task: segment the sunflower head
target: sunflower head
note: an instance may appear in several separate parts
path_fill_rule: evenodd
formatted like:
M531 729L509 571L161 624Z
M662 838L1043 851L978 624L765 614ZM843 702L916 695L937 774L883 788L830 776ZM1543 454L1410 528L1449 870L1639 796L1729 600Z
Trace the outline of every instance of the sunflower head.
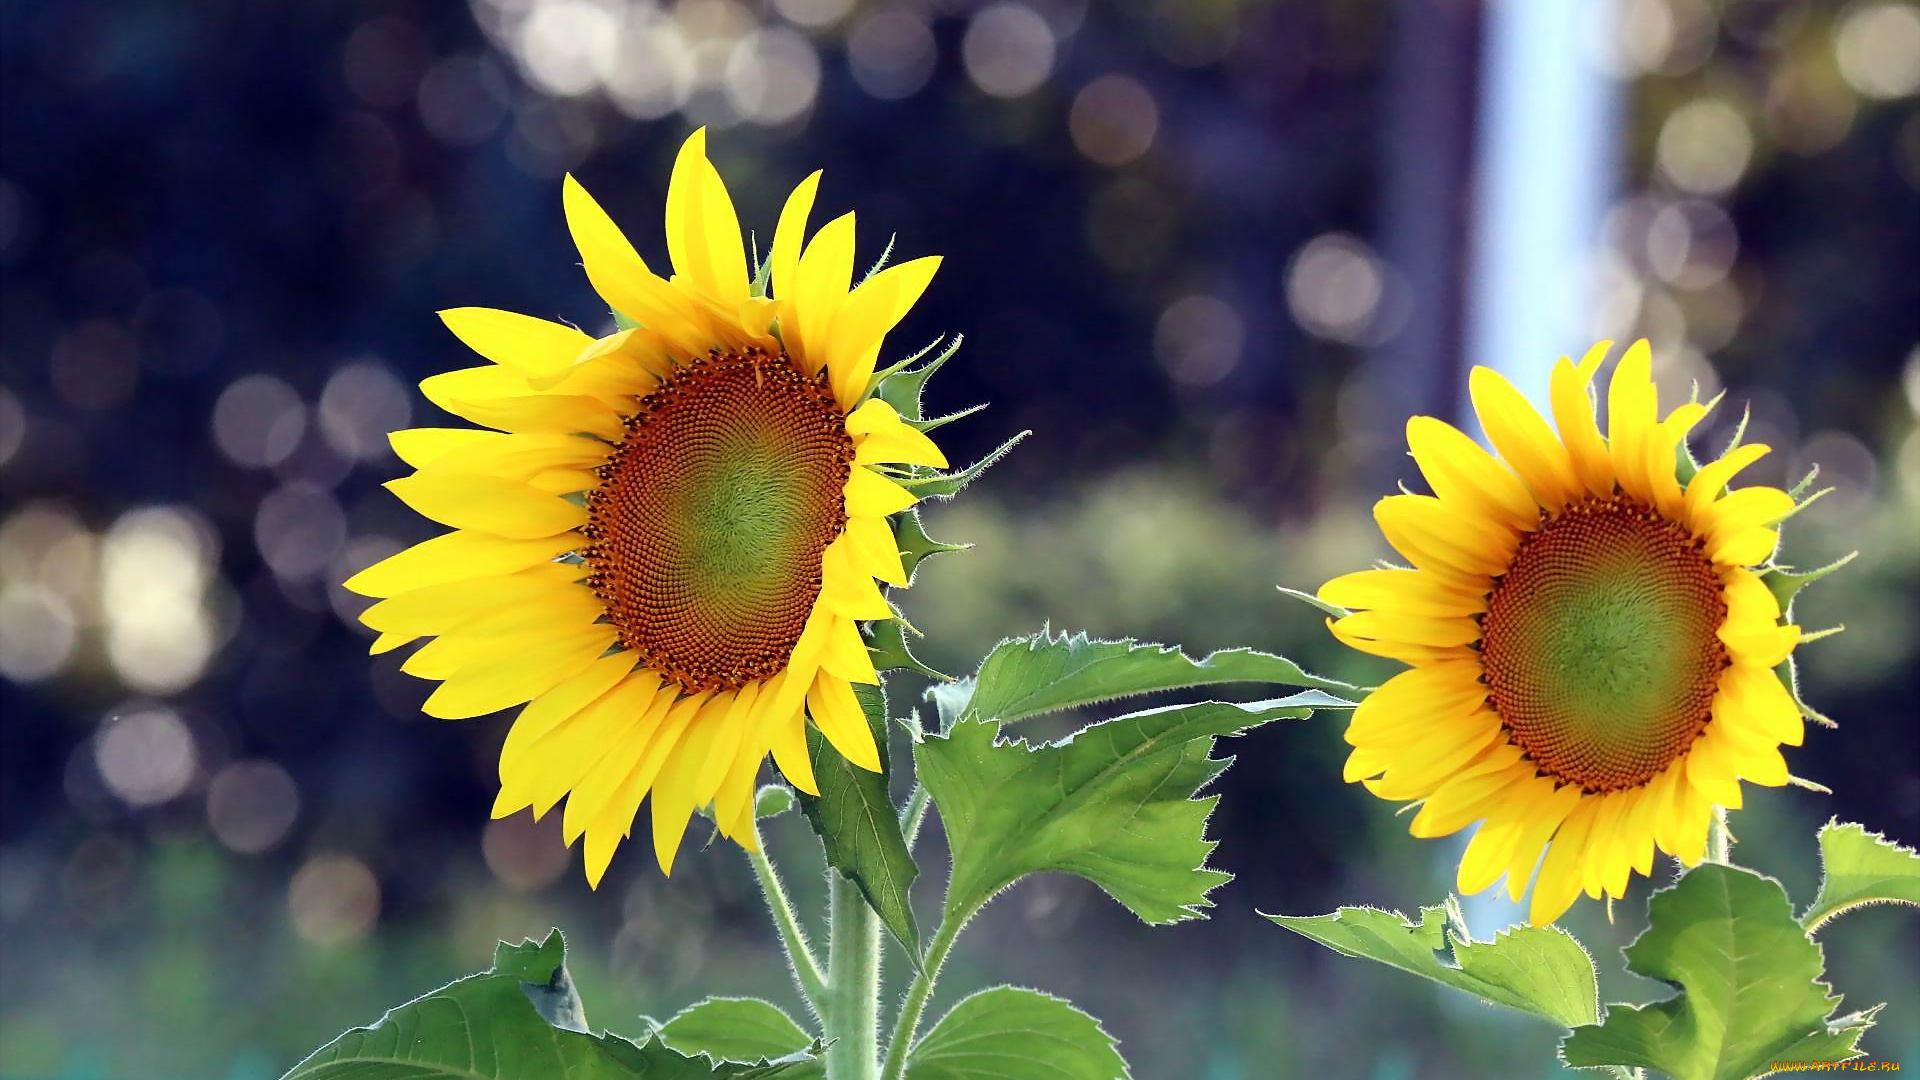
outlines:
M542 816L564 799L567 842L584 837L588 879L596 885L647 801L657 862L669 871L693 811L710 805L721 832L751 846L754 779L769 754L793 786L817 795L806 735L809 722L853 765L877 771L881 758L852 686L880 681L868 635L898 616L880 586L906 587L913 563L933 550L911 509L924 494L948 495L972 474L951 474L919 411L919 386L953 350L918 368L875 369L884 339L927 288L940 259L926 257L854 277L855 216L850 212L807 234L820 173L807 177L784 203L765 262L750 267L730 196L696 131L678 153L667 197L665 235L672 273L656 274L580 184L566 178L562 204L589 279L620 327L597 339L571 326L507 312L465 307L440 313L448 328L487 363L425 379L426 397L476 426L396 431L392 445L414 473L386 485L412 508L450 530L353 576L347 588L379 599L361 617L377 633L376 654L428 637L401 670L440 682L423 711L453 719L524 705L504 744L495 817L530 807Z
M1411 565L1350 573L1324 584L1319 599L1348 611L1328 625L1349 646L1411 665L1372 693L1352 715L1346 776L1388 800L1418 801L1414 836L1442 836L1479 823L1458 870L1461 892L1481 892L1504 876L1515 901L1532 884L1530 919L1538 925L1559 918L1579 895L1623 897L1632 873L1650 874L1656 848L1690 865L1701 860L1716 808L1739 808L1742 781L1776 787L1790 780L1779 747L1801 743L1805 710L1792 691L1791 654L1802 633L1782 612L1794 586L1774 561L1780 522L1799 505L1787 492L1762 485L1728 490L1734 476L1769 451L1764 445L1737 443L1716 461L1695 463L1685 439L1711 406L1693 401L1660 415L1644 340L1625 351L1607 389L1608 432L1599 431L1592 382L1612 343L1597 344L1578 365L1562 357L1550 377L1554 428L1498 373L1477 367L1469 380L1473 404L1495 454L1438 419L1415 417L1406 428L1410 450L1434 494L1382 498L1374 513L1387 540Z

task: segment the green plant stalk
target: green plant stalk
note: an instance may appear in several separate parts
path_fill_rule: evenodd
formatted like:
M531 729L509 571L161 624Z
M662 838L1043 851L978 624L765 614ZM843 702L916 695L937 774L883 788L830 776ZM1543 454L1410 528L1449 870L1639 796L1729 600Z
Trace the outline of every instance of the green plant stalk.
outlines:
M829 869L829 952L823 1033L830 1044L826 1052L827 1080L873 1080L878 1053L878 1015L881 951L880 924L854 882Z
M919 1023L941 969L962 929L974 912L951 912L943 919L929 943L920 969L910 986L890 1035L885 1062L881 1072L881 1080L902 1080L908 1056L917 1033Z
M925 787L916 781L901 817L903 835L909 850L914 845L928 809L930 796Z
M826 981L812 952L779 876L768 855L756 821L753 825L753 847L748 854L758 879L764 901L780 935L792 972L808 1006L817 1018L824 1020Z
M1706 862L1731 865L1731 853L1733 841L1728 825L1728 814L1724 808L1716 806L1714 810L1714 816L1710 824L1705 857Z

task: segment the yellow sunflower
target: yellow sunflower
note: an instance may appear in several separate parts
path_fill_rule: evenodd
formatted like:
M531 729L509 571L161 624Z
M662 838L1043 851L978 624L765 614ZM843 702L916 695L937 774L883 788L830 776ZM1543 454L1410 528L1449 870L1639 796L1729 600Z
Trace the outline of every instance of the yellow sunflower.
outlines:
M1599 431L1590 384L1612 343L1597 344L1577 366L1563 357L1551 374L1551 402L1559 437L1506 379L1484 367L1471 372L1471 399L1498 458L1441 420L1417 416L1407 424L1408 446L1435 495L1402 494L1381 499L1374 514L1385 537L1413 568L1373 569L1335 578L1320 589L1320 599L1353 612L1328 624L1351 647L1413 665L1375 690L1352 715L1346 776L1388 800L1420 800L1412 835L1435 838L1480 823L1462 858L1457 882L1462 893L1482 892L1503 876L1515 901L1532 881L1530 920L1550 924L1581 894L1621 898L1633 872L1650 875L1656 846L1689 866L1701 861L1716 808L1739 808L1742 780L1777 787L1790 778L1778 747L1802 742L1803 714L1777 672L1801 638L1754 567L1770 561L1794 498L1770 486L1727 491L1730 479L1769 450L1745 444L1693 472L1683 441L1711 406L1691 401L1660 419L1646 341L1626 350L1607 389L1609 436Z
M378 634L376 654L428 636L401 670L441 683L422 708L436 718L469 718L524 704L502 748L496 818L530 807L542 816L564 798L567 843L584 836L587 879L596 886L649 795L654 853L668 873L693 811L711 803L720 832L750 846L754 778L768 754L796 788L817 794L806 742L806 717L850 763L878 771L880 756L851 684L879 682L859 624L896 617L874 579L902 587L908 580L889 518L917 502L893 465L946 467L941 450L872 391L880 342L921 296L940 260L919 258L853 281L855 220L850 212L803 237L821 174L809 175L784 203L761 283L750 270L730 196L696 131L677 155L665 206L671 278L654 274L598 204L569 176L563 188L567 222L592 287L631 327L597 340L570 326L502 311L466 307L440 313L449 329L489 363L428 378L420 386L429 400L483 428L423 428L393 433L395 452L417 471L386 486L413 509L451 530L355 575L346 587L379 599L361 617Z

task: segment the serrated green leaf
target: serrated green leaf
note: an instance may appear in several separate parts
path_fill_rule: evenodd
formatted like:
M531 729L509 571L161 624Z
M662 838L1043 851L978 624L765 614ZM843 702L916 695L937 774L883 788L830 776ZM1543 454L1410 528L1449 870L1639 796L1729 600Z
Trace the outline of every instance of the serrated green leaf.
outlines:
M967 550L971 545L965 544L953 544L936 541L927 534L918 508L912 508L895 517L895 532L906 575L911 583L919 567L926 559L938 554Z
M1287 698L1243 705L1211 702L1149 710L1093 725L1058 743L1038 746L999 739L1000 721L963 719L914 747L919 776L940 812L953 862L946 903L948 918L965 918L1000 890L1030 872L1059 871L1087 878L1150 925L1197 918L1209 891L1231 876L1203 865L1216 843L1204 837L1205 824L1218 798L1195 795L1231 762L1209 756L1216 737L1235 734L1277 718L1305 718L1312 710Z
M588 1032L564 968L564 944L555 930L542 943L502 944L496 949L494 970L464 978L389 1011L378 1023L348 1031L295 1066L282 1080L526 1080L533 1077L556 1080L799 1080L818 1073L814 1061L801 1059L779 1064L716 1063L703 1057L689 1057L650 1038L644 1045L612 1034ZM561 987L574 1004L578 1028L557 1026L544 1018L537 1003Z
M1596 975L1590 955L1572 935L1557 927L1516 926L1500 932L1490 941L1477 943L1449 925L1443 905L1424 907L1416 924L1399 913L1364 907L1343 907L1330 914L1306 917L1266 915L1271 921L1345 955L1372 960L1569 1028L1595 1023L1599 1015Z
M1864 826L1830 819L1818 833L1824 874L1817 897L1799 922L1811 933L1830 919L1860 906L1882 903L1920 905L1920 853L1866 830Z
M1625 1066L1655 1068L1680 1080L1745 1080L1783 1061L1842 1060L1857 1055L1857 1040L1871 1023L1871 1013L1832 1017L1840 1000L1821 979L1824 953L1794 918L1790 903L1780 883L1742 868L1708 863L1686 873L1677 884L1654 895L1649 904L1650 927L1624 951L1629 971L1666 982L1681 992L1667 1000L1647 1006L1612 1005L1603 1024L1579 1028L1562 1043L1563 1059L1572 1067Z
M922 501L951 498L975 480L988 468L1000 460L1032 432L1028 430L1017 433L972 464L962 469L940 473L934 473L901 481L902 485L912 492Z
M1055 635L1045 628L1039 634L1002 641L980 665L972 696L962 716L1015 721L1055 711L1152 692L1231 683L1273 683L1346 692L1356 691L1351 685L1310 675L1286 658L1245 648L1216 652L1196 662L1174 647L1128 640L1095 640L1084 633ZM1323 707L1351 707L1352 702L1323 695L1311 704Z
M919 871L907 845L889 791L890 760L884 688L874 686L854 686L879 750L883 771L876 774L847 762L812 725L808 730L809 749L820 796L799 795L804 814L822 842L828 864L856 884L882 922L907 951L917 967L920 955L919 939L908 892Z
M815 1040L786 1013L771 1003L755 998L709 998L681 1011L660 1028L659 1037L665 1045L683 1054L706 1054L715 1059L752 1063L785 1057L808 1050Z
M1031 990L1002 986L978 992L959 1002L915 1045L907 1061L906 1080L1125 1080L1130 1074L1112 1039L1095 1019L1064 1000Z
M1782 611L1790 613L1792 605L1799 592L1815 582L1852 562L1859 555L1856 551L1822 567L1802 572L1779 566L1768 567L1759 577L1773 594Z

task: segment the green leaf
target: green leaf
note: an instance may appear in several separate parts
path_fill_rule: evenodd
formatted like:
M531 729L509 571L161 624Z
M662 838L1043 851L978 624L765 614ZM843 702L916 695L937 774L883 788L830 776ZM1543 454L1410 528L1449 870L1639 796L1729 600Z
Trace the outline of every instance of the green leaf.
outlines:
M685 1009L662 1026L658 1036L665 1045L684 1054L705 1054L715 1059L749 1063L779 1058L808 1051L814 1039L783 1011L765 1000L749 998L710 998Z
M1823 878L1817 897L1799 922L1811 933L1832 918L1860 906L1882 903L1920 905L1920 853L1899 845L1854 823L1842 824L1831 818L1818 834L1823 866Z
M377 1024L348 1031L295 1066L282 1080L526 1080L534 1077L561 1080L799 1080L818 1071L811 1057L775 1064L732 1064L684 1055L654 1040L642 1045L615 1035L590 1033L564 966L564 946L558 930L541 942L498 946L493 970L459 980L389 1011ZM548 1015L560 1016L567 1023L549 1022Z
M1859 555L1856 551L1822 567L1802 572L1776 565L1768 568L1761 573L1761 580L1772 592L1782 611L1790 614L1792 605L1798 593L1811 584L1851 563Z
M1270 920L1344 955L1373 960L1465 992L1489 1002L1520 1010L1568 1029L1594 1023L1598 1017L1598 994L1595 970L1589 954L1571 934L1557 927L1516 926L1501 931L1489 942L1475 942L1458 925L1450 925L1444 905L1423 907L1417 924L1398 913L1365 907L1343 907L1330 914L1307 917L1265 915Z
M972 697L961 716L1014 721L1050 712L1152 692L1229 683L1272 683L1353 692L1353 686L1311 675L1283 657L1244 648L1217 652L1195 662L1175 647L1124 640L1094 640L1084 633L1055 635L1045 628L1036 635L1002 641L981 664ZM1353 703L1321 695L1312 704L1322 707L1350 707Z
M1031 990L1002 986L979 992L957 1003L914 1047L907 1061L906 1080L1125 1080L1130 1074L1112 1039L1094 1018L1061 999Z
M1655 1068L1680 1080L1744 1080L1787 1060L1842 1060L1857 1055L1857 1040L1871 1023L1871 1013L1832 1017L1840 1000L1821 979L1824 953L1794 918L1789 900L1778 882L1738 867L1707 863L1685 874L1676 885L1655 894L1649 903L1650 927L1624 951L1629 971L1670 983L1681 993L1656 1005L1611 1007L1603 1024L1576 1029L1561 1045L1565 1062L1575 1067L1631 1066Z
M823 843L827 864L855 883L880 919L918 966L920 953L917 928L909 900L909 888L918 874L889 793L890 760L884 688L857 684L854 688L879 749L883 771L878 774L855 766L842 757L812 725L808 729L809 749L820 796L799 795L804 814Z
M1213 741L1278 718L1306 718L1313 709L1288 698L1242 705L1212 702L1151 710L1093 725L1054 745L999 740L999 720L963 719L914 747L919 776L940 811L953 862L946 903L948 918L966 918L1000 890L1029 872L1060 871L1087 878L1150 925L1197 918L1209 891L1231 876L1203 866L1215 843L1204 838L1205 823L1219 797L1197 798L1196 793L1231 762L1210 757Z

